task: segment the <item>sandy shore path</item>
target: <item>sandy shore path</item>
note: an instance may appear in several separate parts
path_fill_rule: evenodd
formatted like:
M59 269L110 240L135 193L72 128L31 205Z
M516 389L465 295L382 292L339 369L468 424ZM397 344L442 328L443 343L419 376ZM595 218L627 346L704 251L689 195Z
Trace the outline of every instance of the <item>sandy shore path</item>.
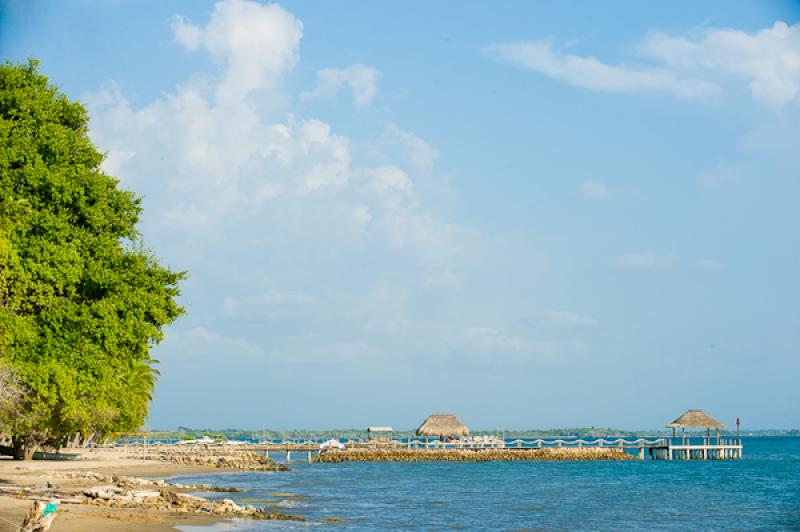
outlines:
M22 462L0 458L0 486L18 485L23 486L35 486L53 482L61 488L84 488L97 483L86 479L64 479L62 473L91 471L108 475L120 475L142 477L161 478L210 472L221 473L225 471L206 467L153 462L130 458L124 451L110 450L75 450L63 449L64 453L76 452L81 455L81 460L59 461L32 461ZM54 532L101 531L161 531L172 530L175 525L195 525L210 524L221 520L217 517L210 517L134 509L112 508L74 504L65 504L60 507L57 517L50 530ZM22 521L26 512L31 505L31 501L0 494L0 532L13 532Z

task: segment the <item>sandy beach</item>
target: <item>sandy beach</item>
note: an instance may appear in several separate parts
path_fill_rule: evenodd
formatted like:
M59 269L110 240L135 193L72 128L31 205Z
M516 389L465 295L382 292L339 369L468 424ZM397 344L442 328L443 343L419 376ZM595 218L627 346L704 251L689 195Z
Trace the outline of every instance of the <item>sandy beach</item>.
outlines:
M83 478L62 478L64 474L76 472L93 472L109 475L119 475L154 478L162 478L206 472L222 472L218 469L199 466L151 462L131 458L122 450L77 450L63 449L65 453L77 452L82 459L66 461L15 461L8 459L0 459L0 486L35 486L52 482L62 489L81 489L97 483ZM216 517L191 515L141 509L112 508L78 504L62 504L50 530L56 532L73 532L94 530L123 531L160 531L171 530L176 525L192 524L196 525L209 524L221 520ZM22 521L26 512L31 506L31 501L7 495L0 495L0 531L13 531Z

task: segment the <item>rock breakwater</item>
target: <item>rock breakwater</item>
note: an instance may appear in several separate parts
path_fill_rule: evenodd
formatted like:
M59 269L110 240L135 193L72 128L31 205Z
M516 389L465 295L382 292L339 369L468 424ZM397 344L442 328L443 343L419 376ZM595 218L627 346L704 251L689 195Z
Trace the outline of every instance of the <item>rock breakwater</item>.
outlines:
M230 470L261 471L289 471L290 467L279 463L255 451L219 448L159 448L146 452L138 452L133 455L134 458L145 460L153 460L177 464L191 465Z
M472 450L450 449L443 450L405 449L383 450L351 449L326 452L314 458L314 462L327 463L356 462L420 462L437 461L460 462L511 461L613 461L636 460L634 456L616 448L545 448L543 449L492 449Z

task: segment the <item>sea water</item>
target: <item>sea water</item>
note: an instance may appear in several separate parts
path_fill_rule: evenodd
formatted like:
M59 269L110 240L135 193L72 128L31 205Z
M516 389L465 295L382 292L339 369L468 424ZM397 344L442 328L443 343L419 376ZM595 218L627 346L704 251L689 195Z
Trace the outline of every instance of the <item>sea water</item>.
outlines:
M800 438L792 437L744 438L744 458L740 461L671 461L590 462L372 463L310 464L293 461L291 472L259 473L233 473L181 477L180 482L207 483L238 487L248 491L238 494L214 494L214 498L231 498L239 502L306 517L307 523L268 521L232 521L208 527L181 526L184 532L302 529L310 526L343 530L408 529L621 530L681 529L686 530L800 530Z

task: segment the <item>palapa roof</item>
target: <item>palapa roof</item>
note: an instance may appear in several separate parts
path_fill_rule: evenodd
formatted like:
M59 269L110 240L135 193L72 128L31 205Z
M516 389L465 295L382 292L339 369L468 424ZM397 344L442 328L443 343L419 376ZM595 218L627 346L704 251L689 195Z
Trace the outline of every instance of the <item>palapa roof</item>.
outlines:
M723 429L727 427L724 424L708 415L702 409L690 409L682 415L666 426L666 428L708 428Z
M465 437L469 435L469 430L455 415L447 414L433 414L428 417L416 431L417 436L448 438L454 438Z

